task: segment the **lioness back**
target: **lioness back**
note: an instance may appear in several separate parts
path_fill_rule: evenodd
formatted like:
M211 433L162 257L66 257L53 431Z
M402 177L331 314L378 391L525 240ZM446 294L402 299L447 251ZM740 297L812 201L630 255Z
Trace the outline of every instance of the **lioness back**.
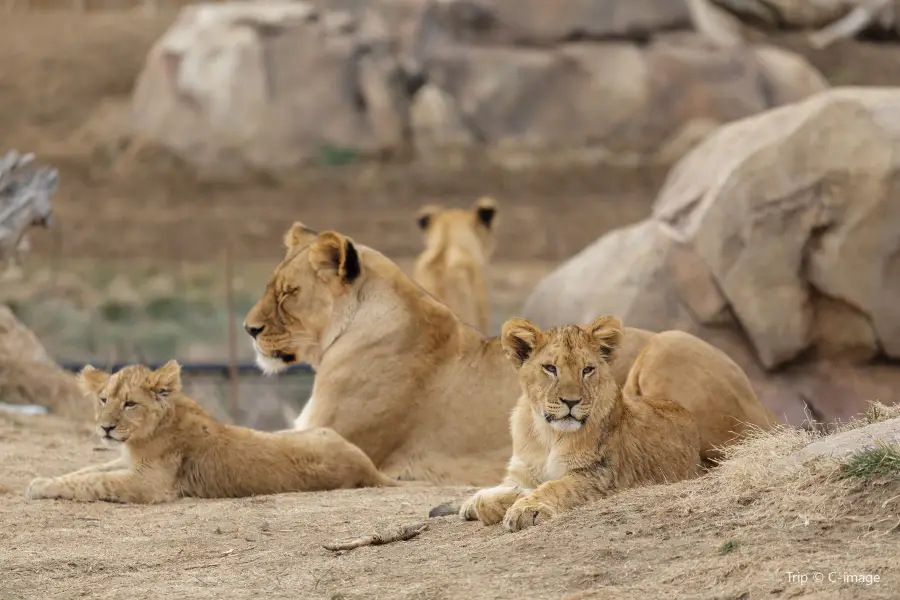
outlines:
M487 334L490 327L490 309L486 281L487 264L495 245L494 233L497 204L495 200L486 197L479 199L469 210L455 209L445 209L436 205L429 205L419 211L416 221L425 234L425 248L417 259L414 268L413 279L428 292L445 303L465 322Z

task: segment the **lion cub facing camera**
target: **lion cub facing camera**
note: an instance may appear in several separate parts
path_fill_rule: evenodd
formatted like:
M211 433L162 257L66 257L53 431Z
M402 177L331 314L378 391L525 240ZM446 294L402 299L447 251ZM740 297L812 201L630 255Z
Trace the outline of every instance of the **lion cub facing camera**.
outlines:
M224 424L214 420L193 400L181 393L180 364L170 361L155 371L141 365L129 366L112 375L87 365L80 374L79 383L85 394L95 397L97 431L105 443L119 445L122 449L122 457L107 464L88 467L57 478L37 478L30 483L26 495L29 499L54 498L87 501L154 503L170 501L180 497L224 498L289 492L375 486L394 486L398 483L379 472L364 452L329 428L270 433Z
M525 319L511 319L504 324L500 342L517 370L523 393L511 416L513 451L504 481L497 486L479 491L461 506L460 517L489 525L502 521L505 528L514 532L554 517L560 511L570 509L627 488L691 478L700 472L700 444L697 424L686 409L665 398L624 398L609 365L623 333L620 320L606 315L585 328L573 325L542 331Z

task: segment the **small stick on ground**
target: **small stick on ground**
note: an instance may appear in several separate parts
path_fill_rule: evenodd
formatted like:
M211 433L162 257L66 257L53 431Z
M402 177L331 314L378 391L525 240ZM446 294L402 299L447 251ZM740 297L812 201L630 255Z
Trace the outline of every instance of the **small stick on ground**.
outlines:
M353 540L347 542L324 544L324 548L335 552L352 550L361 547L373 545L382 545L399 541L404 541L412 539L427 529L427 524L423 522L403 526L387 532L359 537Z

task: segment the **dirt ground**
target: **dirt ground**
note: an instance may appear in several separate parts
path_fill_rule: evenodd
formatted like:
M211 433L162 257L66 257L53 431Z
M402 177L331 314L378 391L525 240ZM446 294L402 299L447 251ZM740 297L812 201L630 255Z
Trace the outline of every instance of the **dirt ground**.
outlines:
M769 449L766 462L755 456L750 467L691 482L632 491L517 534L452 518L426 519L427 509L447 499L462 499L473 489L427 487L278 495L234 500L181 500L168 505L146 506L24 500L24 490L31 477L55 475L109 459L109 452L97 452L90 429L53 417L0 416L0 549L0 598L217 598L470 598L705 598L896 598L900 592L900 559L896 553L898 485L864 486L835 499L817 478L798 486L809 475L758 471L784 451ZM413 540L337 554L322 548L323 543L342 541L425 520L429 528ZM843 576L870 577L868 582L842 581Z

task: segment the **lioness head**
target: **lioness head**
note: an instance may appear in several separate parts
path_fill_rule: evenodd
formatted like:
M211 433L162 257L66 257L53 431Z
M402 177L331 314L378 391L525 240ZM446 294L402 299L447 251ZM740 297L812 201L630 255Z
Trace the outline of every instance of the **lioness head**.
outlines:
M501 343L507 355L517 370L523 391L530 401L533 411L557 431L568 432L580 430L594 412L604 412L609 410L617 392L615 379L610 366L613 356L620 343L622 332L621 322L613 316L605 316L597 319L587 327L572 325L542 331L527 319L515 318L504 323L501 335Z
M418 212L416 219L418 226L425 234L427 245L429 237L443 235L448 229L458 226L464 226L474 231L481 244L485 257L489 257L493 251L495 243L493 234L498 207L497 201L489 197L482 197L475 202L470 209L447 209L439 205L433 204L422 207Z
M160 423L172 410L167 398L181 391L180 365L174 359L154 371L142 365L130 365L111 375L90 365L85 366L79 375L79 385L83 392L95 398L95 420L98 434L105 443L137 441L151 437Z
M258 365L264 373L273 374L285 370L289 365L300 362L316 364L321 351L322 340L332 322L342 300L349 297L360 282L362 270L358 252L352 241L343 235L329 231L318 233L297 222L288 231L284 240L287 250L285 257L272 273L262 296L244 318L244 328L253 339Z

